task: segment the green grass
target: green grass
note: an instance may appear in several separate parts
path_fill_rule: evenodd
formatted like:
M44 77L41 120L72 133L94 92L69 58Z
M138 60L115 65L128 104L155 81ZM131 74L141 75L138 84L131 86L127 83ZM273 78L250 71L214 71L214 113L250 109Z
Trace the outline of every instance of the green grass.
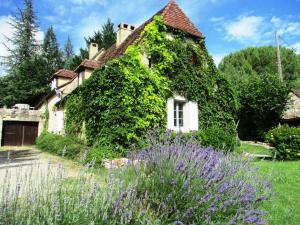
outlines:
M266 148L262 146L259 146L246 143L243 142L242 141L240 146L236 147L236 151L240 153L245 152L253 154L268 155L272 155L271 149Z
M300 225L300 161L288 162L283 162L262 161L253 163L261 169L262 173L270 177L272 181L274 195L269 201L264 204L264 209L269 212L268 219L270 225Z

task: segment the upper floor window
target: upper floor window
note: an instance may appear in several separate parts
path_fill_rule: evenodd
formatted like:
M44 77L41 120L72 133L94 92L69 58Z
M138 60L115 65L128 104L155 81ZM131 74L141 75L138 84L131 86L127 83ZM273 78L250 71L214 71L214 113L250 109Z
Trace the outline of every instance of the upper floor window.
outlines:
M195 53L192 54L191 64L194 66L196 66L198 63L197 58L197 54Z
M54 78L51 83L51 90L53 90L57 88L57 78Z
M82 72L80 72L78 76L78 83L80 86L83 82L84 78L84 73Z
M183 114L184 110L183 112L184 104L186 103L178 101L174 101L174 127L180 128L184 126L184 116Z

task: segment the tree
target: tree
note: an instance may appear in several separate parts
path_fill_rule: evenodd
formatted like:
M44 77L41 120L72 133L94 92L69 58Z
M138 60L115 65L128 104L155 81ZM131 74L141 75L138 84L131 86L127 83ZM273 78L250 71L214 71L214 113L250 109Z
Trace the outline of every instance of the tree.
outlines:
M73 69L72 66L72 62L74 55L73 45L71 41L70 37L68 37L67 41L64 47L64 68L67 69Z
M106 23L102 26L102 46L104 49L108 49L110 47L115 43L116 43L116 32L114 30L114 25L109 18Z
M223 74L233 85L237 91L240 107L238 115L239 125L239 136L244 139L262 139L265 132L277 124L285 108L288 98L289 87L297 87L297 80L300 74L300 57L291 50L286 48L281 48L282 62L283 67L284 83L279 81L276 57L276 49L271 46L264 46L262 47L248 48L231 54L225 57L219 65L219 69Z
M14 33L13 38L8 38L8 42L10 42L14 48L12 49L8 47L7 48L10 54L6 59L5 63L9 71L13 71L15 67L19 65L22 61L27 59L31 57L31 55L35 53L37 49L37 45L35 37L38 30L37 22L36 16L33 9L33 4L32 0L24 0L24 6L25 4L24 10L18 8L18 12L14 15L10 24L14 29Z
M37 21L33 8L33 0L24 0L24 9L18 9L10 24L14 27L14 34L12 38L7 41L11 42L14 47L13 49L8 48L10 54L5 61L5 65L8 71L8 75L0 81L0 89L5 90L0 92L0 105L4 105L11 106L17 103L26 103L34 106L40 98L49 90L48 72L45 68L46 63L43 57L38 54L39 47L35 38L38 30Z
M45 66L47 68L47 72L46 76L49 80L53 74L59 69L63 66L62 54L61 52L52 26L50 26L47 31L42 45L42 55L46 63Z
M109 18L103 26L102 26L101 30L95 31L93 35L84 38L86 43L86 47L84 48L80 48L79 53L78 55L69 54L67 54L66 49L73 49L69 46L72 46L70 39L69 38L65 46L65 64L65 68L73 70L77 68L84 59L88 59L89 57L89 52L88 50L91 43L97 43L98 45L98 50L103 49L101 48L107 49L113 45L116 41L116 33L114 30L114 25ZM66 60L69 59L71 55L72 55L72 60Z
M289 88L285 84L281 82L277 74L265 74L260 76L256 75L249 75L249 77L242 82L243 88L242 92L239 97L240 97L240 103L241 107L238 114L239 122L239 134L241 138L246 139L263 139L265 133L275 126L279 123L283 111L288 100Z
M93 36L85 38L86 46L89 47L91 43L97 43L98 45L98 50L100 50L103 46L103 38L102 33L99 29L98 31L94 32Z
M258 75L267 73L270 74L278 74L277 60L276 55L276 51L275 47L269 46L263 46L261 47L255 47L247 48L243 50L230 54L223 59L219 66L220 71L223 72L230 81L237 86L241 83L241 79L243 79L247 76L254 74ZM300 78L300 57L293 50L281 47L281 52L284 82L291 83L295 86L295 81Z

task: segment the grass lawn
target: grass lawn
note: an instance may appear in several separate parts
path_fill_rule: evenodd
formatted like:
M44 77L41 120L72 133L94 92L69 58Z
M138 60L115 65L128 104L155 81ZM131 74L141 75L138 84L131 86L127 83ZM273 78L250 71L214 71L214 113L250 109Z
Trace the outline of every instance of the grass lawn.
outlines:
M262 173L270 178L272 182L273 188L273 195L271 199L264 204L263 208L269 212L268 219L270 225L300 225L300 161L287 161L283 162L277 161L255 161L254 164L260 168ZM244 152L255 154L271 155L271 150L264 147L242 142L240 146L236 149L239 153Z
M236 146L236 151L240 153L245 152L253 154L268 155L272 155L271 151L272 150L264 147L265 146L260 146L247 143L243 142L241 142L241 145L237 147Z
M261 161L259 162L255 162L254 164L261 168L262 173L268 175L270 174L272 182L274 195L271 200L270 200L264 204L264 209L269 212L269 217L268 215L269 223L267 224L276 225L300 225L300 161L290 162L283 162Z

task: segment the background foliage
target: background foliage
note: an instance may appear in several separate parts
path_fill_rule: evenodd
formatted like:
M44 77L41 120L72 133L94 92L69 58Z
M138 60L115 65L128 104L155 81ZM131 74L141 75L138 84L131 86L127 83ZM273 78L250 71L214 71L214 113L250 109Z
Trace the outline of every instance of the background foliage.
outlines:
M161 17L156 17L154 21L146 26L138 45L130 46L123 56L109 62L103 67L95 71L89 79L66 100L67 133L75 135L80 131L83 123L85 124L86 136L89 144L109 143L116 149L128 148L132 143L138 143L148 130L158 126L165 130L166 122L166 99L177 93L191 100L198 102L199 106L200 132L209 129L213 125L227 132L231 140L235 139L234 113L236 112L237 104L234 91L228 82L218 72L211 58L208 54L203 40L194 42L190 41L186 34L176 31L173 40L166 38L167 28L164 24ZM151 63L150 68L145 65L141 58L146 55ZM80 104L74 108L76 102L84 102L84 106Z
M278 74L277 60L276 53L276 48L272 46L264 46L260 47L255 47L247 48L237 52L230 54L223 59L219 66L220 71L225 74L228 79L237 87L241 86L240 85L240 81L247 77L251 75L274 74ZM300 64L300 56L296 54L293 50L283 47L280 48L281 55L284 80L287 83L292 83L292 86L296 88L300 88L299 84Z
M277 125L285 108L288 98L289 87L296 87L297 79L300 73L300 57L291 50L285 48L281 48L284 82L280 82L277 71L276 56L276 49L271 46L262 46L264 47L248 48L229 55L224 58L219 66L219 68L222 73L236 89L238 98L240 105L238 113L238 125L239 137L243 139L258 139L262 140L266 131Z

